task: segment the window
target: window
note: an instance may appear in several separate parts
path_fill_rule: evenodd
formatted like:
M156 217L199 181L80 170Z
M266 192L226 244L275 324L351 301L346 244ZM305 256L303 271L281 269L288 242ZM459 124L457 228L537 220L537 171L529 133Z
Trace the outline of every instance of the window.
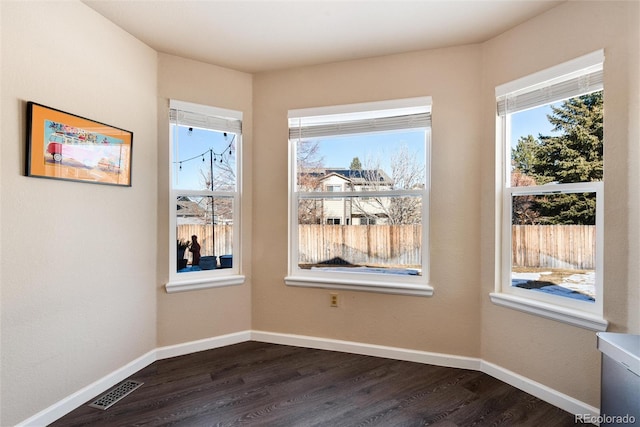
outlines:
M362 225L375 225L376 223L376 219L371 217L361 217L363 218L359 218L359 224Z
M242 112L171 100L170 105L170 167L171 171L170 204L170 281L165 288L171 292L237 284L243 283L244 277L240 275L240 253L239 249L240 221L240 169L242 130Z
M428 223L431 98L424 97L399 100L306 109L289 111L290 181L290 209L289 276L284 280L288 285L362 290L419 295L432 295L432 289L428 284Z
M603 52L599 51L496 88L498 118L497 122L498 152L503 154L500 166L501 208L497 210L501 216L501 276L491 299L496 303L595 330L606 330L606 321L602 320L603 294L602 250L603 244Z

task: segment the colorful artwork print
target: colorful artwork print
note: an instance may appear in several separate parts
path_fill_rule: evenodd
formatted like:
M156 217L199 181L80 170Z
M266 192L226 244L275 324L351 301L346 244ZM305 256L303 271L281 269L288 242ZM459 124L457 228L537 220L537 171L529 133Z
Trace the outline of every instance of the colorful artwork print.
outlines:
M107 125L29 102L28 107L29 124L28 137L27 175L32 176L109 184L130 186L130 172L132 133Z
M76 167L95 168L117 173L121 173L122 149L122 140L107 136L86 131L86 130L51 121L45 119L45 133L46 147L44 157L45 161L51 161Z

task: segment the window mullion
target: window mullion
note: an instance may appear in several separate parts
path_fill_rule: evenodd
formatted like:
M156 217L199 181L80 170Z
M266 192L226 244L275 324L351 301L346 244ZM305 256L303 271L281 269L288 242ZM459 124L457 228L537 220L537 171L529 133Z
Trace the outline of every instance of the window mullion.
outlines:
M425 194L425 190L421 189L417 189L415 190L394 190L372 191L297 191L295 192L300 199L329 198L343 198L347 197L352 198L383 197L423 196Z
M533 195L556 194L565 194L585 192L594 192L597 187L601 185L601 181L595 181L591 182L571 183L560 183L537 186L531 186L509 187L510 191L513 195Z

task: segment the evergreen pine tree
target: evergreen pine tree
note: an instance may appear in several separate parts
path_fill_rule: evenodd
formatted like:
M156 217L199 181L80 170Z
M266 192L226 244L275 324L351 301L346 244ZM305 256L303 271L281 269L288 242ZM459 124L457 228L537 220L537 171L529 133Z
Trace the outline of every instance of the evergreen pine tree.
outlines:
M358 157L354 157L350 165L350 170L362 170L362 165Z
M515 147L512 151L512 163L513 169L519 171L520 174L528 176L532 175L533 164L535 161L535 152L538 142L531 134L525 137L520 137ZM531 183L526 185L532 185Z
M533 162L529 173L539 185L553 182L568 183L601 181L603 177L603 99L601 91L565 100L559 107L552 107L552 112L548 118L558 136L540 136L533 150ZM538 197L538 201L542 222L554 224L595 224L595 193Z

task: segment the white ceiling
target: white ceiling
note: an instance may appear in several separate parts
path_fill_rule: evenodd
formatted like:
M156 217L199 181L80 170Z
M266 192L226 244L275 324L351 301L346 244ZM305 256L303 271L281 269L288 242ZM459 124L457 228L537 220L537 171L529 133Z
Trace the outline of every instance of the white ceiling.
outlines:
M483 42L565 1L535 0L292 0L285 1L267 0L132 0L122 1L100 0L82 0L90 7L157 51L180 56L245 72L255 72L443 47Z

